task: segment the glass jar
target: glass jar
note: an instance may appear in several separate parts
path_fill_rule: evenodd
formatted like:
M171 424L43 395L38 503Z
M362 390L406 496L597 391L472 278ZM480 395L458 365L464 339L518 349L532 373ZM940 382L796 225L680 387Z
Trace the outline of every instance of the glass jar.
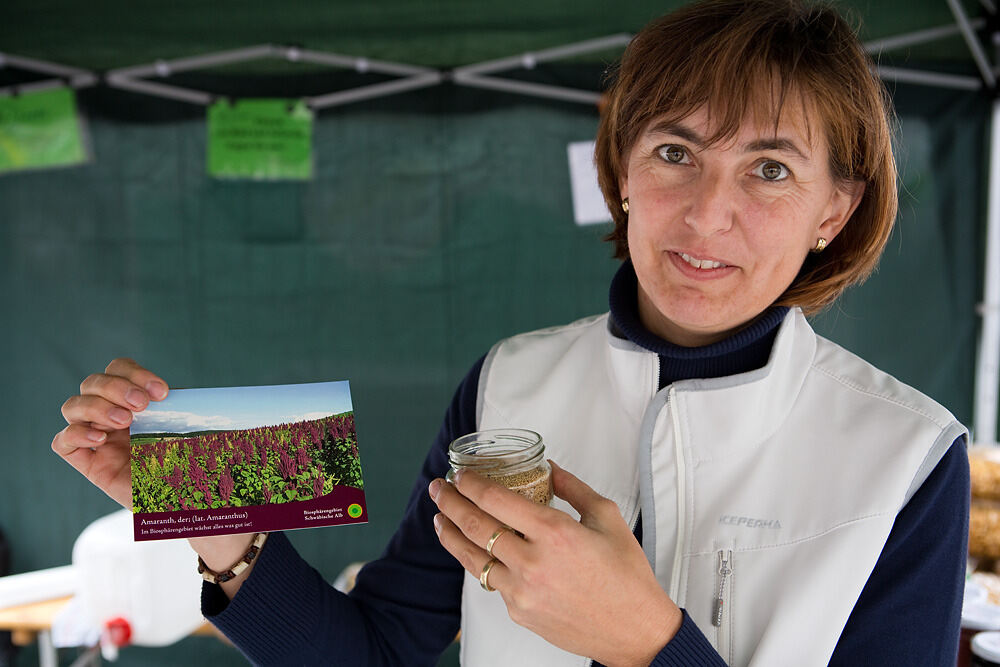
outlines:
M550 465L544 456L544 444L541 435L533 431L521 429L493 429L470 433L454 440L449 447L450 469L446 476L447 481L454 482L454 475L458 470L469 469L518 493L540 504L549 505L553 496Z

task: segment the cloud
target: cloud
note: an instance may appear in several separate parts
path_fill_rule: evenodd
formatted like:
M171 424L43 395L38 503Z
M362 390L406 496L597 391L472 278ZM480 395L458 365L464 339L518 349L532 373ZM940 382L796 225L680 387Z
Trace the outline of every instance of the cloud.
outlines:
M294 423L302 421L311 421L325 418L330 416L335 413L328 411L317 411L315 412L311 412L300 415L291 415L283 418L283 423Z
M206 430L222 430L234 428L235 422L229 417L218 415L200 415L189 412L163 410L163 411L148 410L136 413L131 430L132 434L151 433L185 433Z

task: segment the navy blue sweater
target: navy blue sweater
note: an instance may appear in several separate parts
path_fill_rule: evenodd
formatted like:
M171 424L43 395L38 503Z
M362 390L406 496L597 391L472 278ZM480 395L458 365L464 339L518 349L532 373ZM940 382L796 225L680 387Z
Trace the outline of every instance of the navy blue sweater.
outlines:
M218 586L204 584L203 613L254 663L280 665L433 665L459 629L463 569L439 544L430 521L437 510L426 493L429 481L447 472L447 445L456 437L474 430L479 376L483 361L479 360L461 382L415 483L402 521L380 558L365 566L349 596L336 591L298 555L283 534L272 535L238 594L229 602ZM968 524L969 472L963 439L955 443L897 517L889 537L845 627L830 664L842 666L873 665L955 665L964 581ZM772 308L753 324L725 340L702 348L683 348L672 345L648 332L638 319L635 276L627 262L612 282L610 301L612 320L619 334L660 355L661 387L680 379L723 376L763 367L786 308ZM680 631L659 653L652 665L686 667L726 665L686 613ZM635 533L641 542L641 521Z

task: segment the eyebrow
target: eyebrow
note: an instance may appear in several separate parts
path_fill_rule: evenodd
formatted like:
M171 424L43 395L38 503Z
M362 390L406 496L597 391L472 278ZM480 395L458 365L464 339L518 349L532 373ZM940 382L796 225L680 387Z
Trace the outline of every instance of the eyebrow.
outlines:
M743 152L754 152L770 150L793 154L804 160L809 159L791 139L780 137L758 139L743 145ZM650 127L648 134L656 133L673 135L693 144L701 150L708 144L706 139L687 126L674 122L659 122Z

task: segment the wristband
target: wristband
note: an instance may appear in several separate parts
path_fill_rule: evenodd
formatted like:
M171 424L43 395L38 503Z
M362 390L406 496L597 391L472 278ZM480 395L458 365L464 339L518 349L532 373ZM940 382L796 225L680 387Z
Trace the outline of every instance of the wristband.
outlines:
M246 570L256 557L263 546L267 538L267 533L256 533L252 542L247 552L233 565L225 571L221 572L216 572L208 568L199 554L198 560L198 571L204 580L210 583L219 584L232 580Z

